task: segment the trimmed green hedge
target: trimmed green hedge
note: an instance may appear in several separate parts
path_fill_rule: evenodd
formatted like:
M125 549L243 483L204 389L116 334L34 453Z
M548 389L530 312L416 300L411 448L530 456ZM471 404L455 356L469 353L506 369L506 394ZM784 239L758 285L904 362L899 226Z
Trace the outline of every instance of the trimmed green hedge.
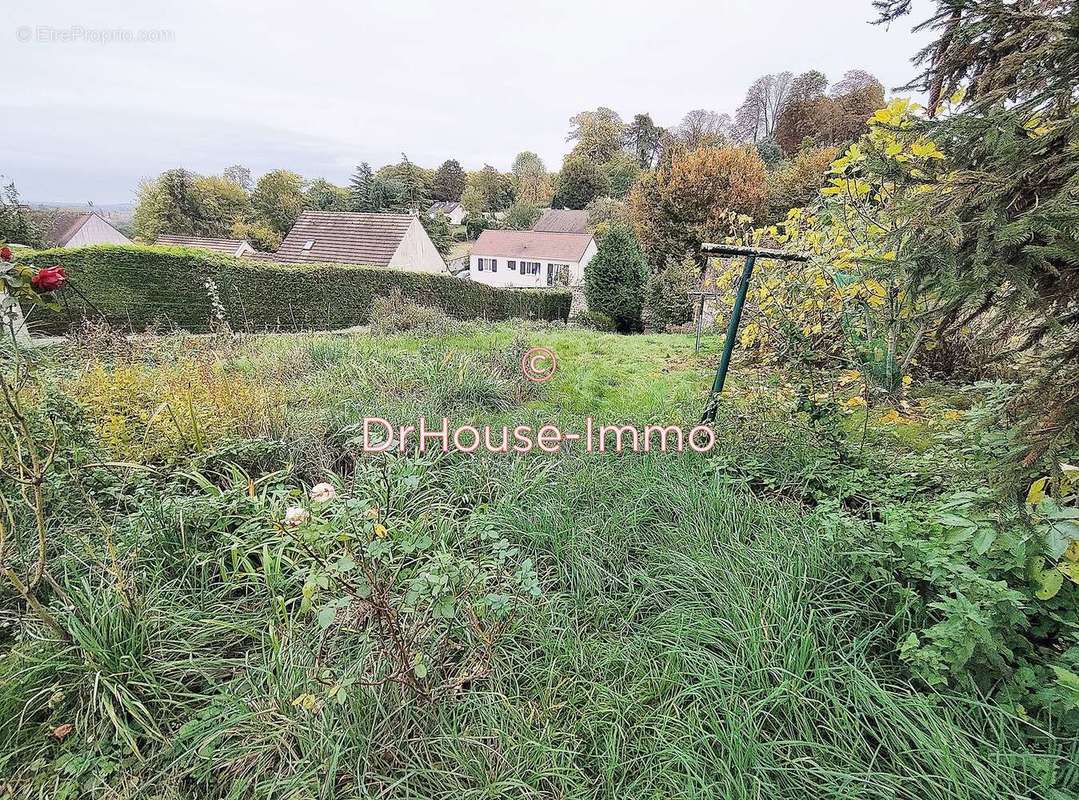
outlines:
M205 281L214 280L229 323L237 330L313 330L343 328L368 322L373 299L399 288L405 298L420 304L435 307L456 318L497 320L515 317L565 321L572 300L569 291L498 289L450 276L350 265L290 265L226 257L192 249L122 245L101 245L89 247L40 251L19 257L39 267L61 263L71 282L60 294L61 312L35 311L30 325L44 333L62 333L85 318L104 318L114 325L137 330L175 327L197 332L208 330L211 308Z

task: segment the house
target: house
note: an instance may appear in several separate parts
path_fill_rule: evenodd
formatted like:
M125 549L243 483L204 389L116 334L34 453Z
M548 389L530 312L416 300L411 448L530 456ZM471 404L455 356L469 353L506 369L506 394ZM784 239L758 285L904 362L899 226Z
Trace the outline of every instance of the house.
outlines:
M440 201L432 204L427 212L428 216L433 219L440 212L445 215L450 225L458 226L463 224L464 218L467 213L459 201Z
M92 212L82 212L60 211L53 216L45 238L47 247L75 247L102 244L131 244L130 239L97 214Z
M515 287L578 286L583 284L585 267L596 253L597 247L591 233L555 233L530 230L484 230L472 248L469 264L469 276L473 280L497 287Z
M155 241L155 245L199 249L233 257L258 257L258 252L247 240L169 235L159 235Z
M558 233L575 233L582 234L589 233L588 222L588 212L583 210L572 210L546 209L536 223L532 226L532 230L536 231Z
M335 212L306 210L302 213L277 250L276 261L284 263L337 263L367 265L430 273L446 273L446 265L425 230L418 216L406 214Z

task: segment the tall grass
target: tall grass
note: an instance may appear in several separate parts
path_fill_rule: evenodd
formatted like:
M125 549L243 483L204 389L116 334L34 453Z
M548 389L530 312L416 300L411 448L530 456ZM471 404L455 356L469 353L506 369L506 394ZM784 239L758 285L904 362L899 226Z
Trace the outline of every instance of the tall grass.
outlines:
M948 798L1063 798L1069 748L1015 715L967 692L926 692L907 684L887 645L897 623L876 587L848 570L824 511L756 497L717 474L716 464L743 457L753 441L731 439L720 457L564 454L556 457L448 457L440 460L413 497L416 514L478 514L536 561L545 595L513 628L490 674L445 702L426 706L390 687L351 687L344 702L306 710L292 701L305 692L321 692L320 670L347 676L366 656L357 644L343 641L327 649L311 613L299 611L301 552L253 517L247 494L208 493L184 477L131 478L119 500L92 517L66 519L55 576L76 623L71 645L50 640L26 618L9 628L0 665L0 781L21 797L284 798ZM460 343L273 337L239 351L225 368L276 380L289 397L289 437L302 432L334 462L335 437L367 409L386 409L380 416L457 413L497 421L509 412L575 423L592 395L605 414L672 419L693 417L703 368L691 358L689 338L550 334L566 363L551 387L527 396L496 358L512 337L501 327ZM780 427L762 439L794 473L800 445ZM218 464L217 482L246 485L244 476ZM50 732L66 722L75 727L62 741Z

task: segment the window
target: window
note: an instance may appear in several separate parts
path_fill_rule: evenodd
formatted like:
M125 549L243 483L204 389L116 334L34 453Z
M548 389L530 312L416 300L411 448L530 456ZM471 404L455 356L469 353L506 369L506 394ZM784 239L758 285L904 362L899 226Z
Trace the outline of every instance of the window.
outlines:
M491 258L481 258L477 258L477 271L486 271L497 272L497 259Z
M568 278L569 264L547 263L546 283L549 286L557 284L564 284L568 282Z
M540 274L541 262L520 261L520 273L523 275L536 275Z
M305 251L309 251L313 248L314 240L307 240L302 248Z
M510 260L507 262L508 268L509 270L514 271L516 270L516 261L514 260Z

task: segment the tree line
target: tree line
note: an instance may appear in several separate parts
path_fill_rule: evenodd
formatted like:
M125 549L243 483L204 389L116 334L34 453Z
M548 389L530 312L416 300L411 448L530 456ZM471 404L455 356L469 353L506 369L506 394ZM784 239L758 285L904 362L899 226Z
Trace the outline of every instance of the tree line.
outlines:
M366 162L359 164L345 187L320 178L309 180L287 169L273 170L254 180L248 168L237 164L216 175L199 175L179 167L140 184L133 224L136 238L152 242L160 233L248 239L257 249L273 251L304 209L369 212L401 212L425 209L433 201L460 201L468 214L461 238L474 238L481 229L495 227L528 228L545 207L589 209L597 223L632 223L654 263L663 264L674 246L691 249L705 218L719 218L719 206L763 218L786 210L816 189L835 146L856 137L870 114L883 102L883 86L869 74L852 70L831 88L823 74L815 71L796 76L787 71L755 80L734 115L701 109L690 110L677 125L659 127L648 113L636 113L628 123L610 107L584 111L571 118L567 141L573 144L558 171L551 171L535 152L520 151L507 173L489 165L468 172L452 157L433 169L417 165L402 153L401 161L374 169ZM445 255L454 236L443 220L420 214L435 244ZM663 214L680 213L693 204L694 233L664 232ZM651 207L648 200L655 191L672 193L671 208ZM683 196L718 178L728 188L707 187L702 200ZM732 187L728 172L745 169Z

